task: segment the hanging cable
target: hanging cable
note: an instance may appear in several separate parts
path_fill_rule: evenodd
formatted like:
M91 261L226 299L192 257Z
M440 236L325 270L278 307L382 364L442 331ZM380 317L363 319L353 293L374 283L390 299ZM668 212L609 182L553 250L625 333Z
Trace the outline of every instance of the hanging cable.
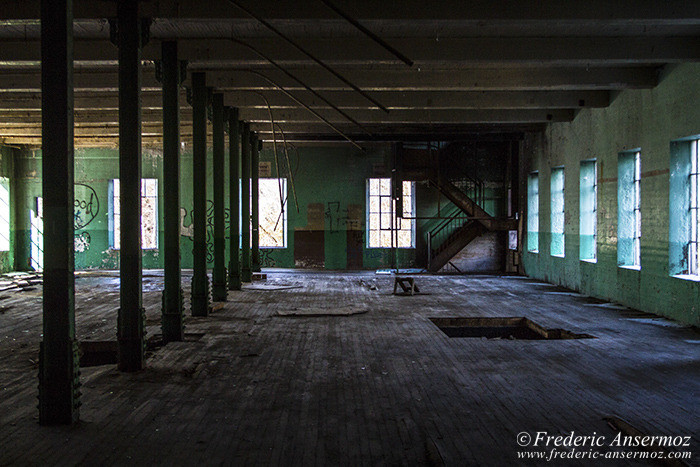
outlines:
M243 69L240 71L245 71L261 77L277 88L304 108L326 124L341 136L363 152L365 152L365 149L335 126L335 125L322 116L307 105L302 102L283 87L265 75L257 71L249 69Z
M410 67L415 63L404 55L381 38L365 27L360 23L349 15L344 12L328 0L321 0L325 5L347 21L352 25L388 51L393 55Z
M339 113L349 121L353 123L370 136L373 134L368 129L320 94L305 83L300 79L273 60L251 45L241 40L231 37L230 40L249 49L255 53L285 74L328 105Z
M275 163L275 167L278 179L278 184L281 209L282 214L284 211L284 205L285 201L283 198L281 181L279 167L277 151L277 146L275 130L275 124L270 104L267 98L261 93L253 90L252 92L256 94L262 98L265 102L267 106L270 122L273 140L273 151ZM275 230L276 230L277 225L276 223Z
M299 212L299 206L296 192L295 188L294 179L291 168L288 152L287 145L286 136L284 132L278 124L278 126L283 138L283 146L286 160L288 169L290 176L290 181L295 203L298 214ZM299 161L298 152L297 157Z
M374 105L387 113L390 113L388 109L361 89L325 63L311 54L268 22L256 14L236 0L227 0L231 3L259 22L261 24L276 34L309 58L332 74L341 81L350 87L364 97Z

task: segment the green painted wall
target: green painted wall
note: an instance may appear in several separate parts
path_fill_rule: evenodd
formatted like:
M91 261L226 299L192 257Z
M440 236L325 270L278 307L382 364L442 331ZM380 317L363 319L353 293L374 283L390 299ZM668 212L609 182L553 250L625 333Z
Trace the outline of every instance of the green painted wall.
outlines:
M391 145L372 145L365 154L349 146L305 147L289 151L288 158L280 150L276 160L272 149L264 149L260 155L261 162L270 164L272 177L282 176L288 179L287 248L262 249L261 262L263 267L322 267L328 269L370 269L387 268L397 264L400 268L425 267L427 260L425 233L435 225L435 221L416 220L415 247L398 249L394 258L391 249L366 248L366 180L371 177L389 177ZM111 180L119 177L118 150L93 148L75 150L75 221L76 269L118 269L119 251L110 247L113 234L111 223ZM4 149L8 162L7 171L14 174L16 223L16 258L0 253L1 267L22 269L32 269L31 218L36 215L36 198L41 196L41 151L20 151ZM473 175L486 180L486 210L496 215L502 215L505 209L503 187L503 147L490 148L486 146L471 161ZM192 148L185 148L181 160L181 258L183 268L192 268ZM416 182L416 215L420 217L436 216L440 204L444 216L454 206L425 182ZM142 178L157 178L159 190L158 219L159 245L163 245L163 202L162 155L158 150L143 150ZM143 268L162 268L163 264L158 249L143 251ZM213 230L211 222L213 204L209 201L208 251L209 267L213 266ZM208 200L212 198L212 155L210 151L207 162ZM303 254L311 251L322 254L320 262L309 262ZM228 179L225 192L228 205ZM228 163L223 170L228 173Z
M295 267L295 232L319 230L314 221L320 209L323 215L325 269L345 269L348 264L348 230L355 230L366 246L366 178L388 176L386 170L390 148L384 145L363 153L352 147L325 148L321 147L307 147L288 152L298 204L298 213L291 185L288 181L289 210L288 215L288 244L286 249L269 249L262 252L263 267ZM372 249L362 247L362 266L371 269L388 267L392 264L391 249ZM271 162L273 177L277 174L275 167L279 166L281 175L289 178L289 171L284 154L278 151L276 164L273 149L265 149L260 156L261 162ZM415 249L398 249L398 267L412 267L416 265ZM416 235L420 238L424 234L418 231Z
M659 85L651 90L627 90L615 96L608 108L581 110L572 123L551 123L543 136L532 135L524 142L523 175L535 170L539 171L540 222L539 253L523 252L523 263L528 275L639 309L667 316L694 325L700 324L700 282L676 278L669 275L669 212L670 146L672 141L700 133L700 64L684 64L667 68L661 76ZM641 213L642 219L641 270L618 268L617 260L618 153L641 147ZM597 262L579 261L579 179L580 161L593 158L598 159L598 199ZM550 256L550 179L551 167L565 166L565 258Z
M10 247L9 251L0 251L0 272L7 272L14 269L16 259L15 250L17 242L17 217L15 209L11 209L17 199L16 178L15 174L16 166L16 158L21 151L14 148L0 146L0 177L5 177L9 179L10 197L10 217L9 221L10 225Z
M357 231L364 243L365 235L365 185L367 177L382 176L389 148L381 146L364 154L350 148L303 148L298 152L290 150L290 158L299 207L297 212L289 182L288 241L287 248L262 250L263 267L295 267L294 252L295 231L309 229L309 205L322 206L322 229L324 233L324 266L328 269L345 269L348 264L348 229ZM76 269L106 268L111 269L118 268L118 250L110 249L110 180L118 177L119 168L117 149L76 149L75 159L76 207ZM41 196L41 151L18 151L3 147L3 170L7 169L10 174L15 173L16 186L17 238L17 269L31 269L30 219L36 205L36 197ZM186 149L182 156L181 169L181 255L183 268L192 268L191 214L192 210L192 151ZM143 177L159 179L159 245L163 245L162 156L159 151L143 150ZM362 267L371 269L389 267L392 261L390 250L362 248ZM411 267L416 265L415 248L398 250L398 263L400 267ZM143 257L143 268L163 268L158 250L146 250ZM0 266L6 270L14 269L12 254L0 252ZM272 150L263 150L260 160L272 163L272 177L277 175ZM209 200L212 193L212 158L210 152L207 164ZM283 155L279 154L280 173L289 179L289 170ZM213 245L209 244L209 257L211 266ZM16 171L12 164L15 151L17 162ZM228 179L226 185L226 203L228 203ZM228 173L228 164L224 170Z

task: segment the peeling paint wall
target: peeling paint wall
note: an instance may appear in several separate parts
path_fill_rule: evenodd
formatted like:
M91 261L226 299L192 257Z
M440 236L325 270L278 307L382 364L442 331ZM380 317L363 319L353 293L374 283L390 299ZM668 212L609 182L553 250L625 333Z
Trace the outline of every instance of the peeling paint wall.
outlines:
M0 272L6 272L15 269L16 257L15 250L17 246L17 216L18 210L12 208L16 206L18 197L16 181L17 179L15 172L16 168L16 159L22 151L12 148L0 146L0 177L6 177L9 181L10 205L9 215L10 235L10 244L9 251L0 251Z
M287 248L261 248L261 263L263 267L307 267L331 269L367 269L386 268L396 265L403 268L424 267L426 263L425 236L432 223L417 220L415 247L398 249L394 255L391 249L366 248L366 179L373 177L388 177L390 145L375 145L365 153L350 147L302 147L298 152L291 149L288 158L280 152L277 159L271 149L263 150L259 157L270 177L287 177ZM110 203L111 193L110 182L119 176L119 162L117 149L76 149L75 158L75 269L116 269L119 265L119 251L110 246L113 233ZM41 151L21 151L17 157L16 179L19 219L17 269L30 269L31 209L41 192ZM184 268L192 268L192 148L186 147L181 157L181 200L180 205L181 263ZM486 149L473 162L475 171L486 180L487 211L501 216L504 210L503 169L501 157ZM162 155L158 150L144 150L142 178L158 178L158 246L163 246L163 200ZM451 204L425 183L417 182L416 187L416 215L421 216L435 216L440 203L444 209ZM213 266L213 181L212 155L210 151L207 163L207 242L207 257L209 268ZM143 251L143 268L162 268L163 264L159 249ZM492 271L494 255L471 264L486 264ZM477 248L482 254L490 255L494 248ZM228 205L229 182L226 178L224 191ZM227 157L224 172L229 173ZM224 234L229 238L228 222Z
M297 212L287 165L282 156L276 165L271 150L262 151L261 160L272 167L271 177L278 177L277 167L281 175L288 178L288 233L287 248L261 250L262 267L318 267L333 269L386 267L391 264L390 250L363 249L365 233L365 178L373 176L373 164L384 165L389 148L382 146L367 154L345 148L303 148L300 153L290 152L290 160L299 207ZM75 194L76 210L75 251L76 269L119 268L119 251L110 247L110 180L118 178L119 168L117 149L76 149L75 160ZM30 212L37 196L41 196L41 151L17 151L17 170L10 164L14 149L3 148L2 153L9 172L17 175L17 211L20 215L16 235L19 241L17 269L30 269ZM192 268L192 148L186 148L181 158L181 257L183 268ZM159 151L144 150L142 177L158 179L158 224L159 246L163 246L163 201L162 156ZM212 156L209 152L207 167L208 221L208 266L213 266L213 249ZM314 239L308 248L323 249L313 262L301 257L295 262L295 234L307 235L310 231ZM162 259L159 250L144 250L143 268L162 268ZM399 250L399 266L408 267L415 265L415 249ZM0 253L0 266L11 271L13 264L11 254ZM228 204L228 180L226 180L225 195ZM228 174L228 159L224 170ZM226 239L230 235L227 224Z
M671 317L687 323L700 325L700 282L674 278L669 273L669 212L670 144L675 139L700 134L700 64L684 64L668 67L662 75L658 86L650 90L629 90L616 95L609 107L600 109L582 109L573 122L550 124L544 136L530 135L523 145L524 153L521 170L521 193L525 193L526 174L535 170L539 171L540 203L539 253L525 252L523 258L526 273L533 277L574 289L593 296L612 300L639 309ZM641 270L619 268L617 262L618 182L618 153L641 147L641 212L642 226L641 249ZM598 262L587 262L579 260L579 175L580 161L594 158L598 159ZM550 216L550 179L551 167L565 166L565 258L550 256L551 231Z

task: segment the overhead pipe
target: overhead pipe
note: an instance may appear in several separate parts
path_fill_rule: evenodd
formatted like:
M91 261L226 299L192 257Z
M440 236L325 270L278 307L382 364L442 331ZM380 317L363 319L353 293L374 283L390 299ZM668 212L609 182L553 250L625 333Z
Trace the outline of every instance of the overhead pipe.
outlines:
M251 45L239 39L232 38L229 40L248 48L298 83L307 90L327 104L339 113L349 121L353 123L366 133L371 136L372 134L369 130L331 102L283 67L273 60Z
M349 15L344 12L328 0L321 0L323 3L337 14L342 17L352 25L388 51L393 55L403 62L409 67L413 66L414 62L385 41Z
M302 53L332 74L337 78L364 97L374 105L389 114L389 109L388 109L380 103L325 63L307 51L268 22L244 6L237 0L227 0L233 4L267 28L276 34Z
M265 75L257 71L249 69L244 69L240 71L244 71L249 72L261 77L277 88L304 108L326 124L327 125L345 139L365 153L365 149L363 148L356 142L344 133L324 117L315 111L310 107L301 101L280 85Z

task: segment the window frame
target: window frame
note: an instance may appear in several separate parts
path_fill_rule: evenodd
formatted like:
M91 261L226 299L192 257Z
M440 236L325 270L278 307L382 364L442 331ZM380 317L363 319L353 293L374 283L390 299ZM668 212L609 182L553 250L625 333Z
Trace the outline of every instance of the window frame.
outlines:
M689 178L690 191L689 196L689 208L690 236L687 249L688 275L693 276L700 276L700 191L700 139L696 139L690 142L690 158L691 160Z
M597 262L597 239L598 211L597 207L598 197L598 168L597 159L588 159L580 162L579 193L579 260L593 263ZM585 249L583 238L589 231L592 232L592 248L590 251ZM591 176L591 183L586 183L585 176L587 175ZM588 205L583 204L586 199L590 202ZM589 221L591 225L585 224ZM586 198L588 194L590 197Z
M279 250L288 248L288 208L289 204L288 189L288 182L286 177L260 177L259 181L270 180L279 186L279 180L283 180L284 201L284 205L282 213L282 231L283 237L282 242L282 246L267 246L262 244L262 237L260 237L260 242L259 249L272 249ZM259 232L261 231L260 226L260 222L262 221L263 217L260 212L261 207L259 203L258 207L259 213L258 211ZM259 199L262 200L263 198L259 192ZM258 190L260 191L260 187L261 183L260 182ZM243 238L241 237L239 241Z
M410 184L410 212L406 212L402 205L403 215L408 217L408 219L396 216L396 202L392 199L391 179L386 177L371 177L366 180L366 248L370 249L389 249L393 246L381 246L381 233L379 236L379 245L375 247L372 243L372 232L390 231L392 238L391 243L396 242L395 248L402 249L410 249L415 248L416 242L416 222L414 218L414 214L416 209L415 200L415 181L402 181L402 190L404 194L402 199L405 199L406 195L404 189L406 183ZM410 245L398 246L398 231L410 231ZM382 210L382 198L389 199L390 205L390 211L387 213ZM379 211L375 212L371 210L372 202L372 198L378 198L377 204ZM372 193L372 180L378 180L377 186L379 191L376 195ZM387 193L382 193L382 180L389 182L389 189ZM372 229L374 223L372 219L373 214L378 216L378 229ZM390 224L384 228L382 218L388 215ZM402 227L398 229L392 229L392 224L396 225L396 221L401 223ZM409 228L403 228L404 221L409 221Z
M539 193L540 189L539 176L539 171L533 171L528 176L528 187L527 185L528 203L527 230L528 239L527 242L527 251L531 253L539 253L540 212L539 205L540 200ZM533 191L533 181L536 188Z
M619 268L641 270L641 248L642 226L641 199L641 180L642 176L641 165L641 148L636 148L618 153L618 199L617 206L618 212L617 235L617 262Z
M0 227L2 227L2 231L0 233L0 252L10 252L12 248L12 216L13 218L12 209L12 191L10 178L6 176L2 176L0 179L0 184L2 187L2 193L7 195L7 200L6 204L2 199L2 213L3 215L0 223Z
M158 208L159 200L159 182L158 178L141 178L141 190L140 197L142 205L141 214L141 247L142 251L155 251L159 250L159 212ZM120 185L120 178L110 179L109 205L110 250L120 250L120 240L117 234L117 225L121 226L120 220L121 216L121 206L119 205L119 212L116 212L117 203L116 200L119 199L119 203L121 198L119 190L115 189ZM154 213L154 232L155 246L145 247L143 223L143 204L144 198L149 198L153 199ZM155 195L147 195L148 190L147 187L148 182L155 182ZM119 216L119 221L115 220Z
M641 151L636 151L634 155L634 197L635 203L633 211L634 215L634 266L641 267Z
M551 234L550 243L550 255L554 257L564 258L566 254L565 228L566 224L565 220L566 212L566 188L565 166L552 167L550 174L550 230ZM555 234L561 237L561 252L554 253L553 248L555 244ZM555 193L560 193L561 199L561 210L555 211ZM554 184L555 182L555 174L561 174L561 189L555 190ZM555 231L555 216L557 213L561 215L561 222L557 222L557 231Z

